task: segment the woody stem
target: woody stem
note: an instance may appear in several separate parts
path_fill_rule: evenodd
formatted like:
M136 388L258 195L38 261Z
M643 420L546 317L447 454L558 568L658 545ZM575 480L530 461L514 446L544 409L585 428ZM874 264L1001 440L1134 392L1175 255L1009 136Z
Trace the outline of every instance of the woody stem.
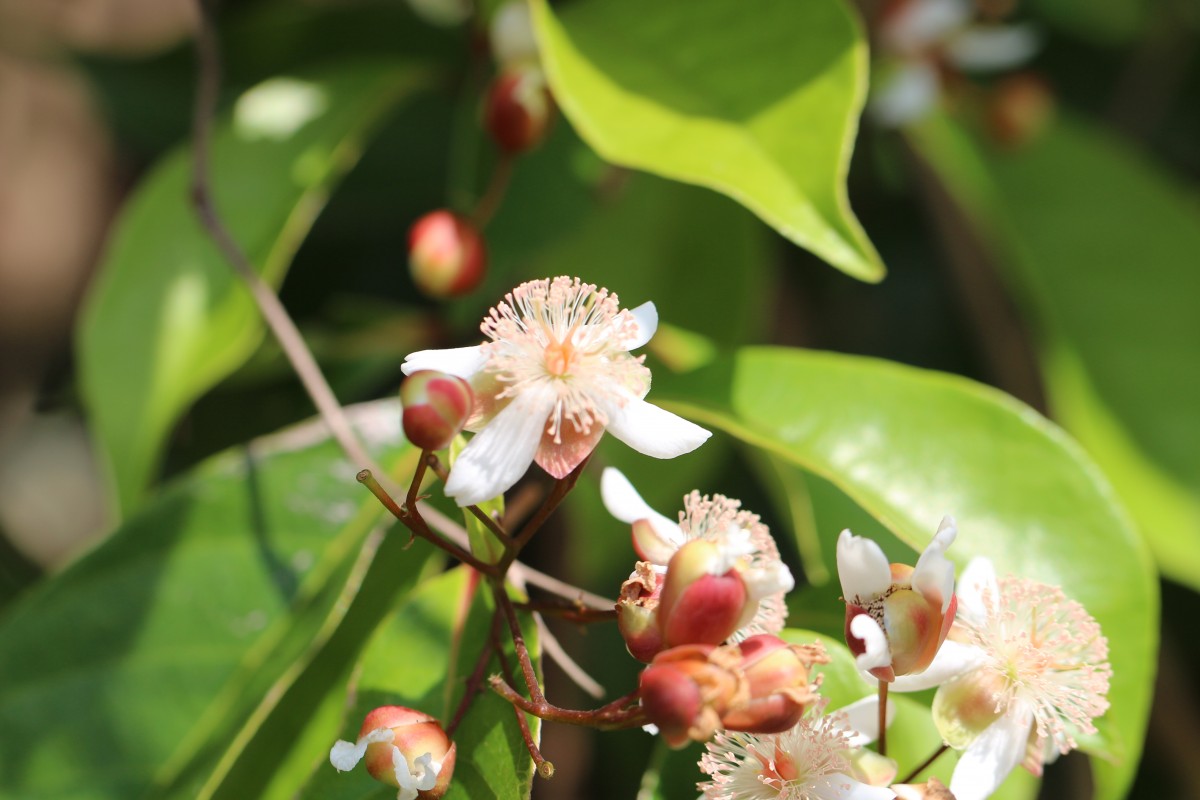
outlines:
M942 755L949 749L949 745L943 744L923 762L902 779L899 783L906 784L910 783L921 773L936 761Z

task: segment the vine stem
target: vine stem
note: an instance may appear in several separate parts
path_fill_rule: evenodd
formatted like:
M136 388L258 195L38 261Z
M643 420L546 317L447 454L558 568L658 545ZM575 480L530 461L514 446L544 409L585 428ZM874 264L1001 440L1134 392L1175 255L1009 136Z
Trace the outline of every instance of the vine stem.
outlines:
M942 744L938 749L900 781L896 782L902 784L909 784L921 773L930 766L942 755L949 749L949 744Z

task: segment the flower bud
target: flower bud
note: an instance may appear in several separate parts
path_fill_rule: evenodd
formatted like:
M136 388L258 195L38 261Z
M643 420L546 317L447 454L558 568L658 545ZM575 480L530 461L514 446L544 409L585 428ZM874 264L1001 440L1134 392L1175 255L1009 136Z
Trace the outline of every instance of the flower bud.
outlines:
M409 231L409 266L414 283L426 295L437 298L459 297L473 291L484 278L486 267L486 249L481 235L471 223L464 218L447 210L436 210L419 218Z
M717 545L709 541L697 539L685 543L669 561L658 607L658 621L666 646L673 647L688 644L720 644L737 630L747 604L746 586L725 552Z
M996 84L989 97L986 112L987 129L993 139L1001 145L1014 148L1020 147L1037 138L1050 122L1055 106L1054 98L1047 84L1037 75L1026 72L1005 77Z
M468 383L459 377L432 370L422 370L413 373L402 382L400 390L403 430L409 441L424 450L437 450L445 448L463 428L473 410L473 393Z
M638 562L635 571L623 585L616 606L618 627L631 655L640 661L648 663L665 647L658 623L657 610L661 593L662 578L647 561Z
M337 741L330 752L330 760L338 771L347 771L365 758L367 771L377 780L401 790L399 795L424 800L437 800L447 793L455 765L456 749L436 719L422 712L399 706L382 706L371 711L364 720L357 742Z
M554 104L542 72L537 66L520 66L507 68L493 82L487 98L485 110L485 127L501 150L511 155L525 152L537 146L544 138L554 115Z
M740 656L736 648L701 645L686 645L661 652L642 673L639 683L640 701L648 719L657 726L669 747L676 749L683 747L689 740L706 741L722 726L721 716L731 707L744 703L748 696L746 680L736 666Z
M760 634L746 639L737 646L742 656L738 666L747 681L749 697L746 702L730 708L722 717L722 725L725 729L755 733L777 733L788 729L797 723L808 706L817 699L816 682L810 682L810 670L816 663L829 663L829 658L820 644L792 645L771 634Z

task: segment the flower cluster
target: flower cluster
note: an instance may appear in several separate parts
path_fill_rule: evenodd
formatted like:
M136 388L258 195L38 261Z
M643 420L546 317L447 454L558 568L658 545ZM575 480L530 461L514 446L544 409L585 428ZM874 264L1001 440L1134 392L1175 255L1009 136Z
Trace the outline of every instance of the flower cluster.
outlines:
M403 364L404 429L424 452L404 509L372 487L408 528L466 562L492 583L496 630L509 623L528 698L496 674L487 683L519 710L550 720L612 728L645 726L674 748L704 741L699 788L706 800L947 800L984 800L1019 765L1040 776L1043 764L1077 747L1077 736L1096 732L1094 720L1106 712L1110 670L1106 640L1094 618L1056 587L1012 576L997 578L990 560L975 558L957 581L948 552L959 536L955 519L946 516L914 564L891 563L877 543L846 530L838 537L836 558L845 612L843 634L856 668L877 694L831 711L820 669L832 660L824 645L784 631L787 594L796 583L765 523L734 499L691 492L674 520L652 508L620 472L607 467L599 480L604 506L628 527L636 562L613 608L597 611L615 619L630 654L645 664L635 692L592 712L561 709L544 699L505 587L508 569L533 530L571 488L605 430L644 454L666 459L688 452L707 440L709 432L645 401L652 379L642 357L631 355L654 335L658 315L650 302L625 311L614 294L575 278L559 277L522 283L493 308L480 326L488 341L477 346L412 353ZM456 745L433 717L399 706L385 706L369 713L355 741L338 741L329 758L342 771L364 759L371 776L396 788L400 800L437 800L447 791L456 756ZM949 784L896 782L898 764L886 755L887 726L893 712L887 693L935 688L932 716L946 747L961 751ZM444 491L489 528L501 553L498 563L442 541L428 531L414 502L429 464L445 482ZM514 535L477 506L511 488L535 462L556 481L538 520ZM434 452L449 445L464 430L475 432L446 471ZM469 703L489 658L507 658L494 637L462 702ZM542 776L554 773L526 729L523 736ZM583 613L568 603L560 611Z

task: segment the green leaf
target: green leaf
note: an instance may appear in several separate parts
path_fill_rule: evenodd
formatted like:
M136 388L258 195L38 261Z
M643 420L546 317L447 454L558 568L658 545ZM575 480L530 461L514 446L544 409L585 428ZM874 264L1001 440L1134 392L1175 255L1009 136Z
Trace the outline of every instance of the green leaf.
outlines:
M1200 335L1200 315L1195 314L1195 298L1200 296L1200 273L1187 262L1200 248L1200 209L1194 199L1144 159L1081 120L1063 116L1040 137L1014 152L999 152L944 118L933 118L913 134L913 142L967 212L976 229L993 248L1027 313L1039 322L1041 355L1052 412L1076 436L1103 468L1134 515L1164 574L1200 590L1200 429L1193 421L1200 404L1200 374L1183 366L1194 362Z
M360 662L352 704L340 729L341 739L356 740L364 715L379 705L403 705L427 712L447 723L454 713L467 680L489 638L492 614L486 585L478 586L466 568L455 569L425 583L408 597L371 641ZM476 697L453 736L458 751L455 770L447 799L524 800L529 794L534 766L519 732L512 707L486 688ZM374 781L362 767L345 774L338 774L324 757L316 766L311 779L298 797L325 800L357 800L361 798L395 798L395 791ZM527 641L536 659L538 641L531 625L523 625ZM527 716L536 740L540 721ZM485 675L500 671L494 657ZM511 647L505 655L516 668Z
M782 234L850 275L875 282L884 276L883 265L849 207L845 184L859 114L866 94L867 48L856 19L840 0L759 5L750 14L741 5L718 1L642 3L637 0L585 0L553 13L545 0L531 3L543 62L556 99L581 136L603 157L615 163L714 189L738 200Z
M129 798L195 778L191 767L208 763L202 756L254 724L269 689L285 690L292 674L340 622L379 540L367 537L385 512L353 479L355 468L343 460L320 423L309 423L213 458L166 489L93 552L27 595L0 622L0 785L24 798ZM400 438L396 405L388 402L356 410L352 416L385 464L416 456ZM415 580L427 558L417 552L389 577L398 591Z
M183 148L167 158L144 180L125 208L86 302L77 334L82 392L98 439L107 458L119 507L125 513L137 506L155 474L165 440L180 414L198 397L244 362L261 339L263 326L253 301L199 224L189 203L190 149ZM417 72L394 62L343 63L315 75L271 79L243 94L230 117L216 125L212 149L212 184L216 205L257 270L274 286L280 285L293 255L321 209L332 185L355 163L366 137L385 112L418 86Z
M1008 396L964 379L863 358L776 348L745 348L719 364L656 385L659 400L696 420L712 425L829 480L902 540L918 550L929 542L942 515L950 513L958 518L960 535L950 554L961 563L976 554L991 557L999 570L1058 585L1096 617L1108 638L1113 669L1109 713L1097 722L1102 736L1092 749L1112 762L1094 759L1099 797L1121 797L1137 765L1149 707L1158 630L1157 583L1148 554L1098 470L1062 431Z

